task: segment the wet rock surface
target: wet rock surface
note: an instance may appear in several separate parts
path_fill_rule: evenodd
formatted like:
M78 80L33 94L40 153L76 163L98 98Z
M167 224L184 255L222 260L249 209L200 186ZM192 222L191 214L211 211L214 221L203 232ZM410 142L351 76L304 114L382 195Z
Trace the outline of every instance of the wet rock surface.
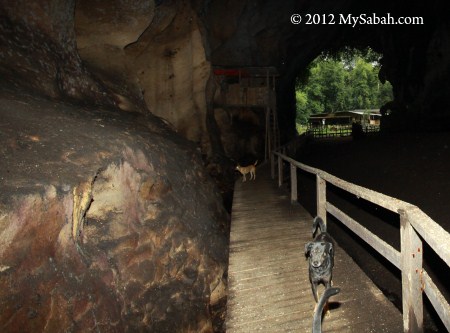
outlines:
M365 2L351 0L310 2L289 0L282 3L272 0L263 2L239 1L190 1L116 0L112 2L75 0L50 4L43 0L21 1L0 3L0 39L5 46L0 52L0 72L12 82L23 85L52 97L104 105L115 105L123 110L145 113L151 112L166 119L181 135L197 143L208 156L221 154L213 145L227 130L227 122L219 115L210 118L214 123L208 122L207 104L212 100L205 92L212 66L238 67L253 66L275 66L280 74L277 96L282 141L295 137L295 84L309 63L323 51L334 52L344 47L364 48L368 46L383 55L380 81L388 80L393 84L395 100L384 108L396 114L386 125L392 128L425 128L430 122L438 123L440 128L450 129L444 110L448 109L447 91L449 82L450 32L443 0L430 2L391 1ZM370 24L354 26L338 21L350 13L383 16L389 13L393 17L422 17L424 24L406 25L390 25ZM306 14L334 15L337 24L292 24L290 17L297 13L306 18Z
M2 93L0 100L0 140L5 143L1 147L0 266L0 326L4 332L47 331L164 332L210 332L219 330L225 297L226 281L228 215L222 205L222 199L204 169L199 155L193 146L171 132L155 120L108 110L93 110L49 101L29 95L11 93Z
M78 51L81 57L88 67L119 95L117 102L120 108L127 111L150 112L165 119L182 136L200 145L205 153L210 153L208 130L205 123L206 107L205 86L210 74L211 65L206 56L205 45L206 41L201 31L202 25L189 1L173 1L156 4L152 1L114 2L114 6L110 6L108 1L78 1L75 13L75 27Z
M421 128L431 126L450 129L447 118L450 52L448 19L444 0L427 2L391 1L363 2L355 0L325 1L233 1L73 0L68 1L18 0L0 2L0 285L0 331L157 331L220 331L225 309L228 216L208 174L213 175L230 204L234 162L229 157L242 156L251 164L263 145L265 122L239 109L232 127L230 123L230 111L214 108L213 98L217 89L211 75L213 67L275 66L280 74L277 87L278 116L283 143L295 135L295 82L309 63L323 51L335 51L345 46L362 48L368 46L383 54L381 80L389 80L394 86L395 101L388 105L393 113L385 127ZM425 18L424 26L395 26L293 25L289 18L293 13L343 14L352 12L420 16Z
M38 0L31 2L21 1L3 1L0 5L0 42L2 46L0 53L0 71L2 78L17 86L21 86L53 98L64 99L85 103L111 106L115 104L114 100L107 87L87 70L76 51L76 41L73 27L75 2L74 0L49 3L45 1Z

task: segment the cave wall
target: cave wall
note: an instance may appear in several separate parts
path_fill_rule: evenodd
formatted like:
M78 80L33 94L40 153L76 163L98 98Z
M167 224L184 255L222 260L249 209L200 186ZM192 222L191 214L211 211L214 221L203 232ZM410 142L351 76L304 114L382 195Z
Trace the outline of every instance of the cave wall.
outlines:
M343 46L370 47L383 54L381 80L389 80L394 88L395 101L386 107L397 111L396 126L402 125L402 118L408 118L410 123L423 124L418 118L446 117L448 103L449 29L442 0L410 3L406 1L370 1L362 3L354 0L328 1L286 1L281 5L275 1L190 1L184 0L164 1L142 0L127 1L117 0L112 2L79 0L67 2L53 1L50 5L43 1L35 1L27 5L23 1L7 2L1 5L3 43L7 46L8 52L2 51L0 69L10 82L21 82L48 95L119 106L123 110L153 113L165 119L182 135L200 145L204 153L210 155L214 152L233 151L236 147L220 147L220 135L228 130L224 115L208 116L209 97L204 94L212 66L242 67L247 66L275 66L280 73L277 95L280 122L284 142L295 135L295 79L315 57L325 50L337 50ZM424 16L425 24L421 26L360 26L355 28L343 25L293 25L289 17L294 13L334 13L391 13L395 16ZM29 57L28 49L33 49L35 57Z
M205 42L197 15L188 1L179 1L161 2L157 5L152 1L136 1L132 2L114 1L111 7L108 1L91 1L79 0L77 4L75 25L78 49L81 57L90 68L121 93L121 107L133 112L139 104L141 112L149 112L166 120L182 136L198 144L205 153L210 153L209 136L205 123L206 109L205 87L211 71L210 62L206 59Z
M383 54L381 79L393 83L395 98L392 105L392 127L419 127L435 117L447 130L450 51L449 27L444 1L414 2L404 1L285 1L157 0L70 0L0 1L0 126L1 158L0 267L0 326L5 331L49 331L60 329L83 331L98 328L121 331L213 331L215 316L212 309L219 304L217 317L223 317L224 311L228 218L216 189L206 172L198 148L203 155L256 155L261 144L248 139L266 125L251 111L214 109L213 99L219 88L211 75L211 67L275 66L280 74L277 89L277 99L282 139L286 141L295 136L295 79L315 57L325 50L337 50L343 46L363 47L368 46ZM293 25L289 18L294 13L321 13L374 12L390 11L396 15L424 15L426 25L406 28L370 26L362 27ZM209 173L223 173L233 181L232 168L221 160L209 160ZM231 120L241 125L232 131Z
M175 4L160 9L161 15L141 37L138 43L129 48L128 53L136 57L134 62L145 92L145 100L151 111L169 121L181 135L201 145L207 153L209 148L205 147L209 140L206 130L206 100L205 95L206 85L211 69L211 64L206 58L204 43L196 13L187 2L175 2ZM163 3L160 7L164 7Z
M382 67L380 75L380 80L389 80L393 86L395 100L384 109L393 111L387 124L391 129L410 130L450 130L450 121L448 111L450 104L447 94L450 87L450 27L439 14L425 16L427 26L422 28L416 27L412 29L400 29L392 33L383 32L380 37L381 49L384 55L382 61Z
M152 21L155 13L155 5L153 1L94 1L76 0L74 27L77 50L84 64L109 87L115 92L114 98L119 108L126 111L149 112L142 93L144 89L138 79L137 69L133 68L133 59L128 56L125 49L128 45L136 42Z
M158 119L94 108L84 108L8 90L0 92L0 120L8 126L0 131L1 152L0 169L0 307L0 331L5 332L51 332L60 331L83 332L206 332L221 331L226 297L227 235L228 215L215 185L206 173L199 153L192 145L163 125Z
M150 112L165 119L180 134L201 146L205 154L211 154L210 136L217 134L208 130L206 122L206 103L205 89L211 69L206 50L208 46L202 31L204 25L198 18L197 13L189 1L155 2L151 0L121 1L95 1L76 0L67 2L58 1L8 2L0 4L0 14L2 18L0 39L5 48L0 51L0 73L8 82L40 92L52 98L71 99L79 103L116 106L125 111L145 113Z
M295 135L295 78L302 73L308 64L323 51L334 52L345 46L360 48L370 47L383 55L380 80L389 80L393 86L395 100L385 107L395 116L385 119L391 129L432 129L438 127L450 129L448 110L450 102L446 96L449 86L449 64L450 60L449 43L450 34L445 1L439 0L424 2L394 1L364 1L343 0L338 2L324 1L286 1L281 5L275 1L256 2L252 1L237 1L225 2L214 0L206 3L203 9L205 22L211 47L211 60L214 65L231 66L243 65L248 66L276 66L280 73L277 95L280 122L284 141ZM395 25L362 25L354 28L348 25L321 25L291 24L290 16L295 13L303 14L305 20L305 13L334 14L336 18L341 14L378 13L380 16L390 12L393 17L408 16L419 16L424 18L424 24L403 26Z
M2 46L0 50L0 71L3 80L7 80L11 84L39 92L49 97L74 100L75 101L100 105L115 105L114 101L107 88L88 71L82 63L76 49L75 34L73 29L75 0L63 1L50 1L39 0L30 2L21 0L17 1L1 1L0 6L0 42Z
M338 37L339 31L325 26L293 25L290 20L291 15L297 13L317 13L321 12L332 13L340 10L344 11L349 8L351 1L343 0L338 3L327 1L284 1L282 5L276 1L259 2L255 1L237 1L225 2L217 0L207 2L203 10L205 23L211 48L211 60L214 65L227 67L246 66L273 66L279 71L280 75L277 79L277 88L276 86L278 115L281 131L281 141L285 142L293 138L296 134L295 120L296 116L295 84L296 79L312 60L316 57L331 43ZM251 153L250 147L244 147L244 151ZM265 125L263 121L260 125L263 129Z
M175 126L149 112L159 105L147 105L134 61L127 53L158 15L153 1L92 2L92 13L76 11L90 5L71 1L37 1L0 2L0 143L0 308L0 331L5 332L101 331L110 332L209 332L222 330L226 296L227 243L229 218L215 184L206 172L197 146L186 140L200 141L196 117L189 128L183 127L176 133L177 108L194 98L190 111L205 92L201 85L194 89L190 79L209 67L202 57L192 55L197 47L202 48L199 38L183 53L182 78L191 84L191 89L183 90L169 107ZM79 40L75 33L76 20L86 23L85 31L79 30ZM91 41L89 29L95 32L97 22L102 24ZM164 81L156 79L151 83L156 87ZM110 18L117 26L116 30L107 23ZM106 12L105 22L96 14ZM190 34L179 43L189 43ZM94 26L87 24L93 16Z

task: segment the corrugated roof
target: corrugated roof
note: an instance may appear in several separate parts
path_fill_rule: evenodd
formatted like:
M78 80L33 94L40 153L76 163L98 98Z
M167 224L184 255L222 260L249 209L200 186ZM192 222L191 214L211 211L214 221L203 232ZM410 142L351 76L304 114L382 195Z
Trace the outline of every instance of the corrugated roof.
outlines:
M341 111L340 111L332 113L326 113L314 114L309 117L312 118L344 118L349 116L343 116L343 114L347 114L349 113L353 114L362 115L367 114L375 116L381 116L379 109L355 109L357 110Z

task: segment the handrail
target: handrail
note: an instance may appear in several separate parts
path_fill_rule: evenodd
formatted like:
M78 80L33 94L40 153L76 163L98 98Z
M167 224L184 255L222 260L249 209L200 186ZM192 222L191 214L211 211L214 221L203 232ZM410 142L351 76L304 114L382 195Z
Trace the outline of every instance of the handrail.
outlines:
M297 201L297 168L316 175L317 199L317 213L326 223L326 214L329 213L340 221L400 270L402 274L402 292L403 324L405 332L423 332L423 307L422 292L426 294L448 331L450 331L450 305L422 266L423 256L422 238L450 268L450 234L416 206L409 203L349 182L332 175L322 170L306 165L291 158L282 153L274 151L271 160L272 178L275 179L275 159L278 163L278 183L280 187L283 182L283 162L290 163L291 185L291 201ZM398 251L326 200L326 182L357 196L400 215L400 227L401 251Z

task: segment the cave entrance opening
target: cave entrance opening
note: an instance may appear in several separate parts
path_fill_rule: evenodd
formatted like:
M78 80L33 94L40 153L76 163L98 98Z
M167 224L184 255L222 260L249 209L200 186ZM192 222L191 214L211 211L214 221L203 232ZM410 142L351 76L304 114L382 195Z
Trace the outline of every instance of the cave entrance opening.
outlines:
M362 50L350 48L344 48L336 52L324 52L311 62L301 75L297 77L295 90L296 104L296 128L300 135L305 132L316 137L342 137L349 136L356 129L368 134L375 133L380 130L382 119L380 108L393 100L393 92L392 85L383 78L382 65L382 55L368 47Z
M280 146L280 135L278 121L276 102L276 89L277 79L279 75L276 67L246 67L236 68L214 67L214 74L215 83L218 88L214 97L214 106L215 110L219 109L224 111L229 118L231 131L240 131L240 127L233 123L233 119L237 119L246 118L247 122L252 122L252 118L255 126L264 121L264 134L256 133L247 137L248 141L251 142L248 146L247 153L258 156L259 152L255 147L260 146L259 141L263 141L264 151L264 160L268 160L272 152Z

